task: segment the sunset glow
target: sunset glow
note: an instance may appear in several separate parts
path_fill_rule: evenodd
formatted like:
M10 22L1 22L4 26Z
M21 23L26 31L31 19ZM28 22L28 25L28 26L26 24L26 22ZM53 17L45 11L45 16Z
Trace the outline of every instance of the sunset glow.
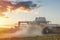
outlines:
M60 30L59 32L60 28L60 0L0 0L0 40L45 40L43 39L48 40L48 39L51 40L56 40L54 39L59 40L60 40L60 36L57 35L60 35Z

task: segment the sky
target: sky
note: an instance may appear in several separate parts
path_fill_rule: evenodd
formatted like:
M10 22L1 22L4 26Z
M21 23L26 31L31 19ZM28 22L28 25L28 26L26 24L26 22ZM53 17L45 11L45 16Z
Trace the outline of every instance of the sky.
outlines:
M60 24L60 15L59 17L60 13L60 0L45 0L41 3L45 6L41 8L40 8L42 16L45 16L47 19L52 21L52 23L59 24Z
M60 0L31 0L32 1L35 3L42 5L41 6L41 7L34 9L30 12L25 12L21 11L23 12L18 12L17 11L15 12L10 13L10 12L5 13L7 12L3 13L7 15L5 16L11 17L6 19L7 18L0 18L0 25L4 24L2 25L8 24L13 24L18 22L19 21L28 21L33 20L37 17L47 17L45 18L49 21L53 21L51 22L55 24L60 24ZM26 0L12 0L15 1L28 1ZM27 0L29 1L31 1L29 0ZM12 22L13 22L14 23L12 23Z
M30 20L34 20L36 17L46 17L47 20L49 21L52 21L52 23L54 23L54 24L60 24L60 0L30 0L33 1L34 3L40 4L42 6L38 8L32 9L32 11L31 12L23 12L23 11L20 11L20 12L19 11L15 11L11 13L11 12L4 12L5 16L8 16L9 18L2 18L0 17L0 25L8 25L8 24L14 24L17 23L18 21L30 21ZM16 33L12 33L12 34L7 34L8 36L5 35L3 37L8 37L9 36L10 37L10 36L18 36L19 34L26 35L26 34L29 35L26 33L26 30L29 32L31 32L28 30L27 29L25 30L25 29L22 31L20 32L20 31L18 31ZM39 31L37 30L37 32L36 32L36 30L32 31L36 33L40 32L41 30L39 29ZM26 1L26 0L21 0L21 1ZM17 1L17 0L13 0L13 1ZM35 26L35 25L34 25ZM40 33L39 34L40 34ZM36 35L36 34L35 34Z

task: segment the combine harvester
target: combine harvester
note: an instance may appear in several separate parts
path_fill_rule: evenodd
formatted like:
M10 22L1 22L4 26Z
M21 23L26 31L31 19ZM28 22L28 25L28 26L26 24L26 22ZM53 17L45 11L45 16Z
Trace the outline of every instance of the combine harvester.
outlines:
M19 21L17 25L15 26L14 27L14 28L7 29L2 31L0 38L1 37L25 37L36 36L40 36L44 34L58 34L56 33L60 34L60 25L56 24L49 24L49 21L46 21L45 17L35 17L37 18L33 21Z

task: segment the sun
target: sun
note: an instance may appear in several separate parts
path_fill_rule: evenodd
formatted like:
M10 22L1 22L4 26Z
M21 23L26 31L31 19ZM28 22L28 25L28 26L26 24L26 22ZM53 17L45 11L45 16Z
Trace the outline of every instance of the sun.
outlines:
M0 28L14 28L15 24L10 22L11 20L12 22L12 20L4 18L1 18L0 16ZM9 20L10 20L10 21L9 22Z
M3 24L4 26L6 23L6 19L2 18L1 16L0 18L0 28L4 28Z

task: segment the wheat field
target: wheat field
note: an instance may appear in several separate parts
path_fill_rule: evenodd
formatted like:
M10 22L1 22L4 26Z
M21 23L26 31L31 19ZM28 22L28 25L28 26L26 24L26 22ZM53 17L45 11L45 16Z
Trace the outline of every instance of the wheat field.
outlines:
M19 37L9 38L0 38L0 40L60 40L60 34L54 34L52 35L45 35L41 36L29 37L19 38L21 37L17 38Z

